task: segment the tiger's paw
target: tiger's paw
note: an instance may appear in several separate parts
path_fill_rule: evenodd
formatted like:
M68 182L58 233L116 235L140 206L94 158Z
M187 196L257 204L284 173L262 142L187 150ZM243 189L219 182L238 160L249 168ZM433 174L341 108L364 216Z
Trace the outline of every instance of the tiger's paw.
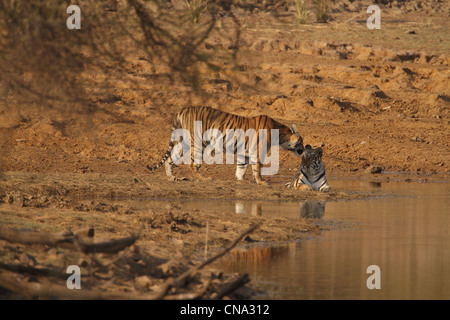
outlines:
M261 181L257 181L258 186L259 185L263 185L266 186L270 185L270 183L266 181L262 180Z
M311 191L315 190L311 187L305 184L301 185L298 189L298 190L303 191Z
M179 178L174 176L170 176L169 178L168 176L169 181L189 181L189 179L185 177L183 177Z

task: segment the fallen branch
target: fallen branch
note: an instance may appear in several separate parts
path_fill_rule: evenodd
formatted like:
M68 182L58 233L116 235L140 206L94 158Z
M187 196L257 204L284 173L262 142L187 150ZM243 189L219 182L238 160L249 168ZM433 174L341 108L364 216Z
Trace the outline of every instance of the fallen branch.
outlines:
M0 239L13 243L30 244L36 244L62 247L63 248L80 251L84 253L116 253L132 245L139 237L142 227L137 234L128 237L117 239L108 240L101 242L94 243L82 241L78 233L74 234L70 232L61 234L55 234L26 230L18 230L0 226ZM88 236L94 233L93 229L89 229Z
M123 238L117 239L108 240L103 242L93 243L86 243L75 239L74 244L82 253L116 253L123 250L128 247L132 245L139 237L139 232L138 234Z
M237 245L239 241L259 227L262 223L259 223L252 226L245 231L230 244L224 249L220 252L199 264L199 265L192 268L181 275L176 279L174 284L177 286L182 286L190 279L195 275L197 271L219 258L223 256Z
M53 234L44 232L40 232L28 230L19 230L8 228L4 226L0 226L0 239L5 240L12 243L31 244L40 244L44 245L66 247L73 248L73 234L70 233L66 234Z
M188 293L183 293L165 296L163 300L189 300L198 299L202 297L211 283L211 278L208 278L204 283L202 287L196 292Z
M150 300L159 299L159 295L155 294L117 293L89 290L85 290L69 289L65 286L52 284L48 282L44 283L33 282L29 282L25 279L22 279L18 274L6 271L0 272L0 286L11 291L26 297L30 298L61 299L65 300L69 299L92 300Z
M172 287L177 288L183 287L187 282L191 280L200 269L211 263L224 255L237 245L241 239L252 232L262 224L259 223L252 226L240 235L230 244L224 249L220 252L199 264L199 265L193 267L175 279L171 279L167 280L155 294L156 299L163 299L167 293Z
M199 299L205 293L210 284L211 279L207 279L201 289L193 293L186 293L167 296L161 295L161 292L151 293L115 292L107 292L95 290L75 289L68 289L66 286L53 284L47 281L43 283L35 282L28 282L26 278L22 278L19 274L7 271L0 272L0 287L4 288L8 290L29 298L59 299L66 300L72 299L87 300L159 300L163 298L170 300Z
M25 273L35 276L40 276L53 277L61 279L67 279L67 274L64 270L59 268L56 270L54 270L46 268L35 268L30 266L18 265L7 264L0 262L0 269L8 270L9 271L22 274Z
M234 281L220 292L212 299L216 300L221 299L225 296L233 292L242 286L246 284L250 281L248 274L246 274L248 273L244 274Z

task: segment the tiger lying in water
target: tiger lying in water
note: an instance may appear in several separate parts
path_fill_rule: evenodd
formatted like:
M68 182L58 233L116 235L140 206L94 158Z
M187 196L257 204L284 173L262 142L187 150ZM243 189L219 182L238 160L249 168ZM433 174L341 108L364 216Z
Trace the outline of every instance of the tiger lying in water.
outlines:
M324 165L322 161L322 156L323 150L319 147L313 150L310 145L306 145L303 154L300 168L300 172L293 178L291 182L285 185L290 188L321 191L332 191L328 184L325 175L325 169Z
M201 146L202 150L197 150L201 152L206 148L206 143L202 138L205 132L209 129L216 129L225 134L228 129L236 130L241 129L245 132L250 129L254 129L256 133L256 137L259 143L259 129L267 129L267 153L271 146L271 129L278 129L279 137L279 141L278 145L285 150L293 152L295 156L300 157L304 149L302 138L295 125L287 126L280 123L265 115L250 117L239 116L208 107L185 107L176 115L173 123L172 130L180 129L185 129L190 133L191 139L191 150L193 149L194 141L202 141ZM153 167L147 166L150 171L156 170L165 163L166 175L173 180L177 180L173 174L173 166L172 151L176 142L171 140L168 148L160 163ZM236 174L238 180L242 181L249 163L249 137L245 136L245 163L237 165ZM252 166L253 175L258 184L267 184L262 180L260 172L261 166L259 151L257 152L257 160ZM202 163L194 163L194 156L197 151L191 152L191 168L197 178L201 180L206 180L199 172ZM195 130L194 121L201 121L201 130ZM234 154L237 154L237 143L234 147ZM224 150L226 150L226 143L224 143Z

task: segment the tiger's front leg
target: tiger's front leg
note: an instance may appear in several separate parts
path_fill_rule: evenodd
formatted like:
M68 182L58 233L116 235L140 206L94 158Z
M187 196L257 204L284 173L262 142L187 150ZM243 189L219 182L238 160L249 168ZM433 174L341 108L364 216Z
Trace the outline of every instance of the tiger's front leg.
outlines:
M195 177L196 178L201 181L212 180L212 178L203 176L200 172L201 164L201 157L203 153L203 149L199 148L197 148L195 144L192 144L190 149L195 151L191 154L191 160L190 167ZM196 156L198 159L198 161L196 161Z
M267 185L270 184L266 181L262 180L262 178L260 172L260 168L261 166L259 160L256 164L252 164L252 169L254 177L257 183L258 184Z
M236 172L236 176L237 180L241 181L245 179L244 178L248 165L248 163L244 163L246 164L238 164L237 167Z

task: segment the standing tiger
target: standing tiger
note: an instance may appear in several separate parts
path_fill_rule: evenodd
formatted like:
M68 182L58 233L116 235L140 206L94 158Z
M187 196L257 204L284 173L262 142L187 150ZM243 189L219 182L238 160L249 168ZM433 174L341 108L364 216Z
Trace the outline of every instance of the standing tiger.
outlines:
M328 184L325 175L325 169L324 165L322 161L322 155L323 151L320 147L313 149L310 145L306 145L303 154L300 168L300 172L291 180L291 182L286 184L287 187L297 189L311 189L321 191L332 191Z
M294 155L300 157L304 149L302 138L295 125L287 126L280 123L265 115L251 117L239 116L208 107L185 107L175 116L172 128L173 132L177 129L185 129L190 134L191 150L194 145L194 153L191 152L191 169L196 177L201 180L206 180L199 172L202 163L194 162L194 155L198 152L202 152L207 147L206 142L202 139L206 131L219 130L218 132L227 132L227 130L241 130L246 133L250 129L254 130L257 142L260 141L260 129L265 129L266 134L267 152L269 151L271 144L271 129L278 129L278 145L285 150L292 151ZM176 180L173 174L173 168L174 162L172 158L172 151L177 144L171 139L167 150L160 163L153 167L147 166L150 171L156 170L165 163L166 173L169 178ZM245 163L242 161L238 163L236 171L236 178L242 181L249 163L251 143L254 147L254 140L250 141L249 136L245 136L245 147L242 143L241 147L245 149ZM258 184L266 184L261 177L261 161L259 152L257 154L257 159L251 158L253 175ZM234 145L233 154L237 154L238 144ZM195 150L195 141L200 146L201 150ZM225 142L223 142L223 149L229 151ZM259 151L260 143L256 144ZM201 123L200 130L197 124ZM174 149L174 154L177 155Z

